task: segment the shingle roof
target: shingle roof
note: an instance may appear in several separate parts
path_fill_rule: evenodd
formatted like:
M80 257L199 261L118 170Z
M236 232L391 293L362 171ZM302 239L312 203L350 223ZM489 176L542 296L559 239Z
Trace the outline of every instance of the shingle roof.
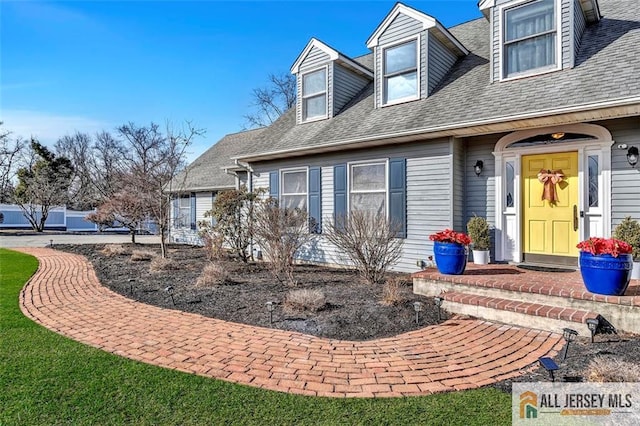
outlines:
M257 137L254 144L240 157L249 158L262 154L309 149L320 146L339 146L355 140L375 139L407 132L427 132L434 129L474 122L482 122L567 108L584 106L607 101L629 99L637 103L640 96L640 56L637 51L640 44L640 23L637 10L637 0L599 0L603 19L597 24L587 27L582 39L574 68L531 77L502 82L490 83L489 36L489 22L481 18L450 28L451 32L471 53L457 62L432 95L425 99L384 108L374 108L372 83L337 115L331 119L296 125L295 111L289 111ZM370 61L368 54L355 60Z
M265 128L251 130L227 135L212 146L189 165L184 172L177 176L174 180L172 186L172 191L181 191L185 190L194 191L200 191L235 188L235 178L224 171L223 168L228 167L234 167L234 163L231 157L237 156L246 151L251 144L260 134L264 132Z

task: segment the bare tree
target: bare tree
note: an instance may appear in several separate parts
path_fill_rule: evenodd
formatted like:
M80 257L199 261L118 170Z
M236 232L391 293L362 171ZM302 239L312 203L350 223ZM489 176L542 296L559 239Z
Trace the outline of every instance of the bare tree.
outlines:
M55 144L55 149L58 155L63 155L70 159L75 168L69 195L69 203L68 207L78 210L84 210L92 208L96 206L98 202L98 197L96 193L91 168L93 152L91 136L85 133L77 132L73 135L66 135L59 139Z
M73 167L70 160L65 157L55 155L33 138L30 144L30 157L33 161L18 170L18 184L15 191L15 200L22 210L25 216L35 231L39 232L43 231L51 208L65 205L68 200L68 191L71 184L73 173Z
M289 109L296 105L296 80L294 76L288 73L284 73L279 75L269 74L269 85L266 87L253 89L252 96L253 101L251 106L254 110L253 112L244 116L246 123L246 128L262 127L270 125Z
M397 228L382 215L361 211L351 211L348 217L337 218L336 223L329 223L326 227L324 234L327 240L332 243L345 253L356 268L363 279L367 282L373 284L383 283L385 279L385 272L400 259L404 240L397 238Z
M7 203L12 202L14 187L14 180L17 175L19 161L26 145L23 139L19 138L11 139L11 132L5 130L0 127L0 203ZM0 121L0 126L4 125Z
M131 242L135 244L135 239L136 231L147 218L147 207L138 195L126 190L124 190L114 194L98 207L97 211L88 215L86 219L96 224L102 228L107 227L113 228L120 227L124 227L128 229L131 237Z

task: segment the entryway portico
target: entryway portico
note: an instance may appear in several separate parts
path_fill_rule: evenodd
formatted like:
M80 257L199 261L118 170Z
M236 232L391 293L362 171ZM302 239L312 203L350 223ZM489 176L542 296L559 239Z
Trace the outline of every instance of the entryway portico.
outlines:
M611 148L613 141L611 134L605 127L591 124L574 124L517 131L502 137L497 143L493 153L496 163L495 174L495 257L497 261L528 262L577 265L576 243L591 236L610 237L611 227ZM551 199L544 189L556 191L557 199Z

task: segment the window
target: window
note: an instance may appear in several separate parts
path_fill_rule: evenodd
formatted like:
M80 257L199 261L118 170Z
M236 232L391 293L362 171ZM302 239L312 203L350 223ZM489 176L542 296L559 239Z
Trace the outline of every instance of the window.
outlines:
M182 196L176 200L176 208L175 227L190 227L191 211L191 201L189 196Z
M555 11L555 0L536 0L514 8L506 9L504 16L504 40L503 53L504 57L503 70L505 77L509 77L527 72L531 70L544 69L553 69L556 65L556 53L557 35Z
M512 161L507 161L505 167L506 165L506 177L505 181L506 185L505 198L505 205L508 209L514 207L515 178L514 165Z
M307 210L307 170L296 170L294 171L283 171L281 175L282 177L280 204L283 208L290 209L299 208L303 210Z
M349 202L350 210L366 211L375 214L379 214L386 215L386 162L379 163L359 164L352 164L350 167Z
M384 50L384 104L418 97L417 41L417 39L403 44L388 48Z
M588 158L588 197L589 207L598 207L599 203L598 197L599 189L599 185L598 180L599 176L599 172L598 155L589 155Z
M326 117L327 113L327 85L326 68L325 68L302 75L302 92L303 114L303 120L307 120Z

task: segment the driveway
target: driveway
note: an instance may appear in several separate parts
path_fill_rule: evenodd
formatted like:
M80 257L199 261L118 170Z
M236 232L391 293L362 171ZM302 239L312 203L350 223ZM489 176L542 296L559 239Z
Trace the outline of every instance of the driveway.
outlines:
M40 234L29 232L20 233L14 232L2 232L0 235L0 247L5 248L30 247L43 247L49 246L52 239L54 244L98 244L127 243L131 241L129 234L84 234L62 233L46 233ZM146 244L160 244L160 237L157 235L136 235L136 242Z

